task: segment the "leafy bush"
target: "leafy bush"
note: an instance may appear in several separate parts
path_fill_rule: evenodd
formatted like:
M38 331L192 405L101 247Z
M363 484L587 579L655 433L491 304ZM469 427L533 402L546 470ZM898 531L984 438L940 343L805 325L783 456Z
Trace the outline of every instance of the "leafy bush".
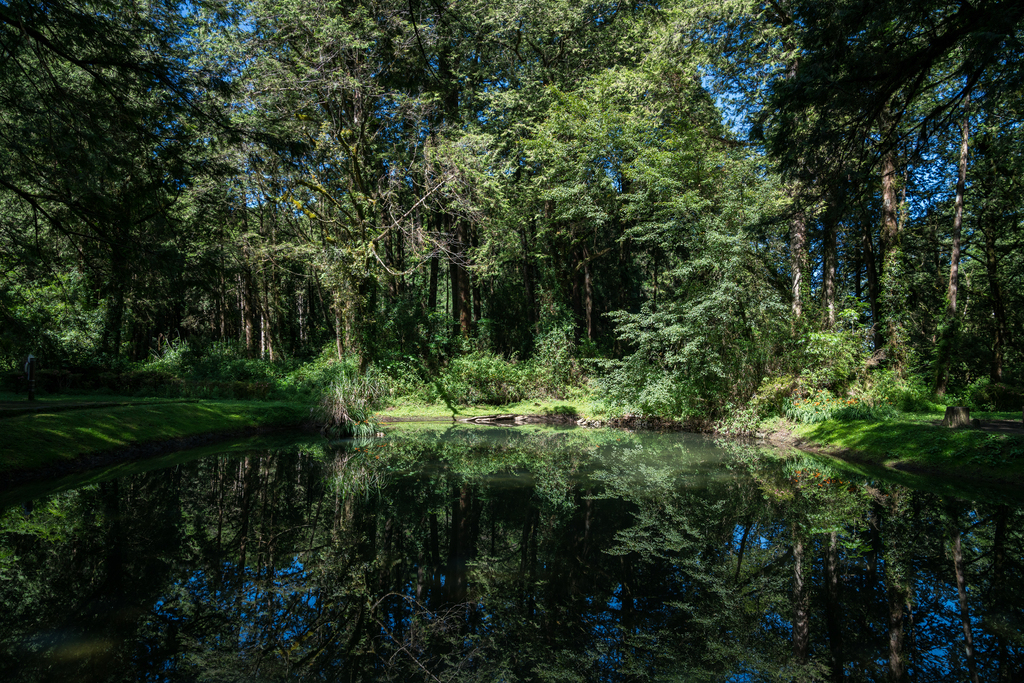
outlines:
M537 338L533 361L537 366L537 377L549 392L564 393L568 387L579 386L584 380L584 373L579 360L579 349L575 343L573 325L571 320L560 320Z
M865 383L867 400L875 404L888 404L903 412L927 412L940 408L933 400L933 395L930 389L921 377L914 375L904 378L890 370L876 370L870 374Z
M499 405L520 401L528 397L536 383L535 365L508 361L497 355L484 352L476 352L469 355L454 358L437 380L424 387L428 400L472 405L476 404Z
M838 329L831 331L809 332L804 339L805 348L804 352L809 364L802 374L803 382L809 387L820 389L828 389L838 394L844 393L853 381L864 371L867 354L863 331L858 329Z
M1024 402L1024 392L1021 388L1013 387L1003 383L993 383L988 376L977 379L955 396L958 405L964 405L972 409L984 411L1009 410L1020 410Z
M640 355L635 354L620 362L614 361L602 363L606 373L596 378L594 382L600 402L610 414L629 414L641 416L660 416L672 418L681 416L704 417L707 413L707 405L700 394L699 389L682 370L665 371L653 364L649 363Z
M750 402L750 407L758 417L771 417L784 414L788 401L794 394L800 385L798 378L791 375L764 378Z

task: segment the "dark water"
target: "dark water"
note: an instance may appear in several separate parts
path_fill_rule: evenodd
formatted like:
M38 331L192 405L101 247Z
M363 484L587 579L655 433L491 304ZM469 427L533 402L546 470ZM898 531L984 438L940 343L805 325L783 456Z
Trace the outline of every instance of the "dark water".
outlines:
M268 681L287 680L790 681L1020 681L1024 675L1024 517L1020 503L979 493L961 498L852 474L808 457L785 460L766 450L683 435L635 435L608 431L434 427L396 429L387 440L329 445L311 438L175 457L148 471L126 470L61 486L57 493L26 489L0 498L0 681Z

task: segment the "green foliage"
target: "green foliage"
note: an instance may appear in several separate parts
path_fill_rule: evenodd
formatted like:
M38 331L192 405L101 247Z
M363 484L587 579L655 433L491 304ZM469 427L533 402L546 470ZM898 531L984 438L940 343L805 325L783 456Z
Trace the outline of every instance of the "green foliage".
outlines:
M457 403L472 405L478 404L501 405L520 401L531 395L538 386L536 367L532 364L509 361L495 354L483 352L476 352L465 356L456 357L442 372L436 383L427 384L425 388L426 396L430 401L448 400Z
M548 323L536 339L533 364L535 380L548 394L564 394L570 387L579 386L585 381L581 350L575 342L573 324L571 320L561 317Z
M894 371L886 369L879 369L872 372L865 382L868 400L878 403L890 405L903 412L925 412L933 410L939 405L934 402L934 396L923 376L916 374L911 374L905 377Z
M1008 385L1004 383L995 383L987 376L976 379L950 398L952 405L962 405L974 410L988 411L1011 410L1020 410L1024 403L1024 392L1021 388Z
M363 375L349 377L344 376L331 382L320 398L315 410L315 420L325 434L342 437L367 437L376 435L379 428L372 414L383 405L383 399L386 394L386 386L378 377Z
M807 364L802 374L802 383L811 388L829 390L838 395L844 394L852 382L864 376L867 360L870 355L869 345L864 337L865 330L858 323L859 313L854 309L846 309L839 314L840 326L833 330L808 332L804 337L804 354Z
M790 399L784 403L784 415L795 422L806 424L813 424L831 420L843 421L860 420L868 420L881 421L895 419L900 413L888 402L871 402L855 398L838 398L826 389L804 398Z
M799 378L789 375L769 377L764 378L750 402L750 406L762 417L771 417L783 415L786 408L791 398L797 391L800 385Z

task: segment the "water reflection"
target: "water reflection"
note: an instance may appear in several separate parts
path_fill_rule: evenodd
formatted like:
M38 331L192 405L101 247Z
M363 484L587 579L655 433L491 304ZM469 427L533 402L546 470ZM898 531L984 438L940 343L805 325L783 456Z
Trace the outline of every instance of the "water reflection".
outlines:
M970 502L849 475L812 459L781 460L764 450L683 435L629 435L622 432L417 428L391 439L329 445L316 442L198 459L9 505L3 512L0 542L0 678L7 680L624 680L1017 681L1024 675L1021 507L1008 503Z

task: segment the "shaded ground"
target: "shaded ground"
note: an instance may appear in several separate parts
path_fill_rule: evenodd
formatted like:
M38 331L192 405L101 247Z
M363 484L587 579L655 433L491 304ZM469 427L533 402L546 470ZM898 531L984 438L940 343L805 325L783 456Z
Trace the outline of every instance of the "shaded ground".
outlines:
M980 427L975 428L982 431L992 433L1012 435L1024 436L1024 421L1020 420L981 420ZM930 424L937 426L942 426L942 420L934 420Z
M58 412L72 410L128 406L143 403L147 405L187 402L194 402L194 399L176 399L154 400L150 399L145 401L139 400L135 401L131 400L97 401L61 400L41 402L37 401L32 402L26 401L0 401L0 418L23 414L39 412Z

